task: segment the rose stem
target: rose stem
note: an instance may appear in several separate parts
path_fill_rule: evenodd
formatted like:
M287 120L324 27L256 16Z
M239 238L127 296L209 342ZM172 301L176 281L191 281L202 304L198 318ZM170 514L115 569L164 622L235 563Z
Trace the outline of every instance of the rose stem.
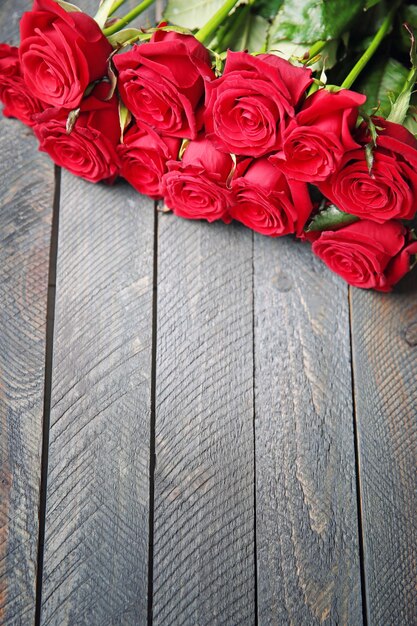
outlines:
M308 53L308 57L304 60L303 58L303 64L306 64L320 53L323 49L323 48L330 42L321 40L317 42L309 49Z
M126 26L149 7L153 4L155 0L143 0L143 2L133 9L127 14L116 22L111 26L103 30L104 35L108 36L112 35L120 30Z
M114 14L118 8L124 4L127 0L115 0L115 1L111 9L108 14L110 16Z
M381 26L375 35L370 45L351 70L341 85L341 87L349 89L375 53L379 46L390 29L397 10L401 2L397 0L385 18Z
M220 8L212 17L195 35L196 39L197 39L201 42L203 42L209 38L213 33L222 23L226 18L233 7L237 4L238 0L227 0Z

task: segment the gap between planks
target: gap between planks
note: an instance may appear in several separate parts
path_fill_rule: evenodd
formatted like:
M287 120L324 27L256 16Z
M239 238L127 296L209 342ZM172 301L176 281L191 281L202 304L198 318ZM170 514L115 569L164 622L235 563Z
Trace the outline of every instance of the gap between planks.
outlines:
M44 558L45 525L46 515L47 489L49 440L53 359L53 343L55 312L57 259L58 255L59 214L60 202L61 180L61 168L55 165L55 185L53 205L50 255L49 259L48 282L46 337L45 360L44 400L40 486L38 544L36 586L35 626L40 626L41 622L42 588L42 582Z

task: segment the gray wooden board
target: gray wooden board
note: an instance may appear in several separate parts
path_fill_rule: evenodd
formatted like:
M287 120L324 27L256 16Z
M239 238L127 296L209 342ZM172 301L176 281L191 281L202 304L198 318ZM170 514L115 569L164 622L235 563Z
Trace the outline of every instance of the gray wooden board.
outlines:
M286 239L276 240L256 235L254 261L255 335L255 372L258 581L259 624L293 624L298 626L320 624L346 624L357 626L362 623L352 399L351 388L348 298L346 285L326 269L311 253L309 246Z
M417 277L415 271L391 294L367 293L352 289L351 303L352 316L353 353L355 369L355 400L357 413L364 538L364 554L369 624L389 624L393 626L415 625L417 618L417 469Z
M52 398L44 566L42 624L69 624L143 624L147 615L150 416L154 203L121 184L113 188L88 184L63 171L61 196ZM78 5L93 14L98 5L93 1L83 1ZM138 22L148 25L153 16L151 11Z
M49 256L54 188L54 168L47 158L36 151L36 142L28 128L16 120L5 119L0 113L0 455L1 480L0 487L0 624L31 624L34 618L37 559L38 524L44 390L44 377ZM28 6L28 2L21 0L2 0L0 7L0 41L18 45L18 22L20 15Z
M211 625L253 624L255 618L254 531L252 300L252 257L251 232L239 227L186 221L163 213L159 224L156 401L156 447L153 605L154 625Z
M149 464L153 257L154 202L139 195L124 184L111 189L104 186L94 186L63 172L61 196L50 435L43 590L42 623L59 625L144 624L147 611L147 583Z

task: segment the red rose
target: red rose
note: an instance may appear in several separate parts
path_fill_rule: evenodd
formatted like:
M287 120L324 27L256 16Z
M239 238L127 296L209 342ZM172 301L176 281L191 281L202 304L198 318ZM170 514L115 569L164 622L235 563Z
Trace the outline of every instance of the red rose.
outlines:
M410 242L407 230L401 222L393 221L378 224L368 220L363 220L342 228L336 231L323 231L312 246L313 252L325 262L329 268L341 276L351 285L363 288L371 288L381 291L390 291L393 285L410 270L410 256L417 253L417 242Z
M208 134L215 139L219 148L235 154L259 157L280 148L282 139L282 132L290 119L295 116L295 109L299 104L306 89L312 82L311 71L304 68L295 67L287 61L270 54L253 56L245 52L228 52L227 58L223 75L207 85L205 122Z
M266 157L252 162L244 174L232 180L232 190L234 194L234 200L230 212L232 217L259 233L275 237L295 233L300 234L312 210L312 205L306 183L287 179L284 173L270 162Z
M309 182L323 181L333 174L345 153L360 147L352 136L358 116L358 107L364 104L366 97L349 90L342 90L333 93L322 88L306 100L297 116L290 121L283 134L282 150L278 154L271 156L271 161L279 163L284 172L293 179Z
M98 182L102 180L112 182L119 172L117 149L120 136L120 127L117 98L115 96L109 101L104 100L108 96L109 84L102 83L97 85L92 94L81 102L81 111L70 134L66 130L68 111L61 109L50 109L37 116L34 131L40 142L40 150L47 153L57 165L64 167L74 174L92 182Z
M386 121L381 118L374 118L378 133L377 146L373 153L373 162L370 174L366 160L365 147L346 153L335 173L324 182L318 184L319 190L341 210L380 223L393 219L413 219L417 208L417 141L412 134L403 127ZM363 125L358 136L363 146L370 140Z
M210 81L214 76L211 67L209 54L205 47L192 36L168 31L159 30L154 33L150 42L134 46L132 50L114 58L114 62L119 74L118 84L121 97L138 122L143 122L152 127L162 134L174 137L194 139L202 125L202 112L201 107L204 94L205 80Z
M233 169L233 161L230 155L218 151L212 143L205 137L189 143L181 162L173 161L168 163L168 173L162 178L162 190L166 204L177 215L191 219L205 219L210 222L221 219L226 222L231 221L228 211L230 206L231 198L231 193L227 186L228 180Z
M177 158L181 143L180 139L159 136L155 131L148 127L140 127L135 124L125 135L123 143L117 146L121 164L121 175L139 192L156 199L162 198L161 181L163 175L167 170L167 161Z
M74 109L78 106L88 85L107 74L107 60L113 49L93 18L81 12L67 12L52 0L34 0L33 10L24 14L20 22L21 37L20 56L22 71L29 89L35 97L53 106Z
M33 126L33 116L43 111L45 107L42 103L31 95L25 83L21 74L18 52L18 48L9 46L6 44L0 44L0 99L4 104L3 114L7 117L13 117L18 119L26 125Z

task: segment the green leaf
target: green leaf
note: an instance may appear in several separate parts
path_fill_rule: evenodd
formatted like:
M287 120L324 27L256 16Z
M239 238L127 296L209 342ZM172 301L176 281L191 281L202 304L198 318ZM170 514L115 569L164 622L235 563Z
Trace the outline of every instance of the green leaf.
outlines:
M408 75L408 70L399 62L392 58L386 58L377 61L370 66L364 76L357 84L357 91L364 93L367 97L367 101L364 106L365 110L368 114L373 113L377 108L377 113L383 117L387 117L391 110L392 104L398 96L402 89Z
M413 135L417 137L417 107L415 106L411 106L408 111L405 119L403 124Z
M331 204L327 206L316 214L311 221L306 230L307 232L311 232L329 230L336 230L344 226L346 226L359 220L358 217L339 210L336 206Z
M284 0L284 1L273 22L270 33L270 48L282 41L289 41L297 43L311 43L320 40L337 39L348 30L352 22L365 9L365 0Z
M55 2L68 12L82 12L80 8L73 4L65 1L66 0L55 0Z
M103 0L100 5L99 9L94 17L94 19L102 29L105 25L107 20L113 6L115 0Z
M270 39L267 46L268 52L284 58L288 60L292 58L298 59L302 59L309 50L311 44L300 44L289 41L282 41L276 44L275 48L271 48ZM331 69L337 62L337 55L339 43L337 40L330 40L320 53L317 59L308 66L313 72Z
M278 11L281 7L284 1L285 0L256 0L255 9L256 9L256 13L268 19L275 17Z
M403 124L408 112L411 102L413 92L417 78L417 63L416 40L413 30L406 24L404 25L409 33L411 45L410 50L410 55L411 69L408 73L407 78L399 95L392 106L390 113L387 119L392 122L399 124Z
M120 138L120 142L123 143L124 135L126 129L132 120L132 116L130 112L124 104L119 100L119 118L121 134Z
M372 8L374 6L380 2L382 0L367 0L365 8L368 9Z
M209 48L220 51L226 50L230 49L234 51L248 50L250 52L260 52L266 50L266 45L269 26L269 22L262 16L252 13L249 6L239 6L235 12L226 20L218 30L218 33L213 41L209 44Z
M220 8L224 4L224 0L168 0L164 14L164 18L172 23L192 30L202 28L209 20Z
M142 30L134 28L126 28L115 33L109 36L108 39L111 45L115 48L120 48L133 43L139 40L148 40L152 37L150 33L144 33Z

